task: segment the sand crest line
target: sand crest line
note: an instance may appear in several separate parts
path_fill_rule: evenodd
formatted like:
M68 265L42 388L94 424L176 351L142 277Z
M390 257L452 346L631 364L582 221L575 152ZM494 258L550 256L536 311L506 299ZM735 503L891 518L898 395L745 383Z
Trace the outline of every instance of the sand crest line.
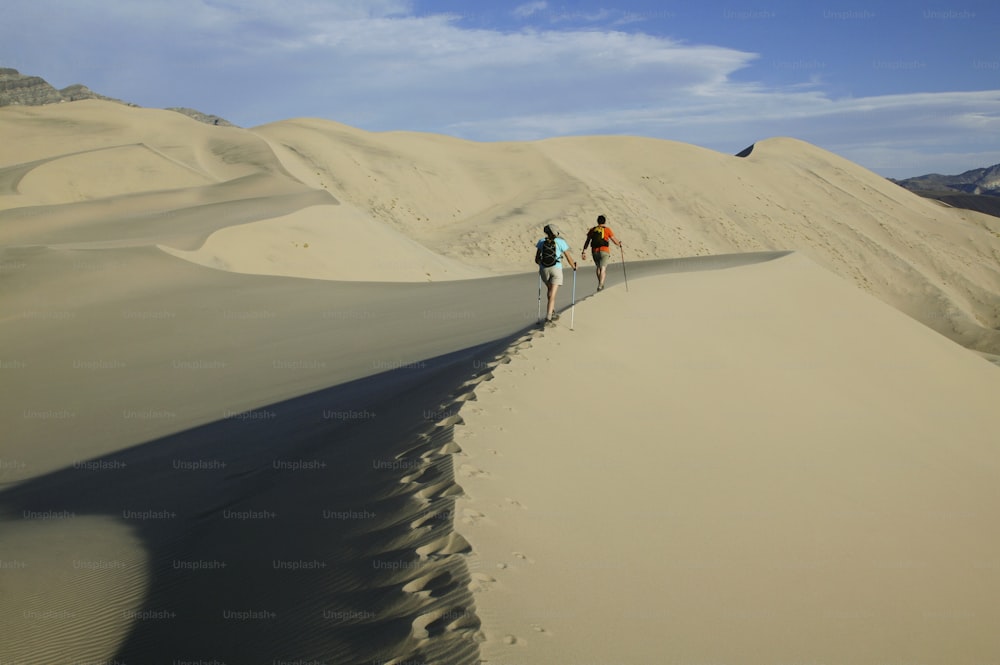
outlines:
M55 620L125 640L115 656L127 660L150 653L153 644L196 620L209 623L228 636L251 622L299 643L300 654L320 646L315 641L335 630L371 662L438 660L471 665L478 661L477 632L480 624L469 589L472 581L464 558L470 546L454 529L455 499L463 493L454 474L454 427L462 423L461 408L476 399L475 391L537 331L525 328L521 332L468 349L400 367L310 396L253 408L274 416L253 423L230 417L105 457L81 461L69 469L31 480L3 495L6 503L39 518L22 523L51 525L53 538L103 512L143 536L131 547L151 553L147 565L105 565L101 562L127 561L127 547L96 551L74 569L90 573L115 574L122 569L119 613L101 619L89 612L63 616L41 615L48 602L73 603L73 587L41 598L41 604L19 619L42 629ZM324 480L324 471L347 462L346 455L369 477L352 491L337 491L338 480ZM28 555L29 544L10 531L4 539L15 561L27 561L19 579L27 583L39 568ZM227 587L253 574L258 604L244 607L228 599ZM409 624L411 633L391 643L365 643L360 636L402 622ZM303 584L311 574L325 582L298 589L297 611L280 603L276 585ZM316 534L299 543L294 515L307 510ZM215 602L200 608L189 606L194 586L214 588ZM232 459L212 441L240 440L241 455ZM255 543L260 551L235 553L227 542L234 537ZM59 496L72 497L66 519L52 520ZM174 491L164 475L184 474L183 492ZM298 653L283 642L268 647L276 657ZM320 407L339 413L372 414L363 418L327 418ZM421 408L406 407L408 391L426 399ZM102 480L103 470L128 469L109 484ZM189 542L175 545L174 538L201 532ZM214 642L202 642L198 648L211 655ZM333 561L338 565L295 565L302 562ZM64 646L53 645L50 655L57 660ZM11 646L32 649L28 639ZM275 443L289 439L289 448L275 448ZM94 652L94 661L112 655ZM220 535L205 538L205 528ZM3 655L21 658L19 650Z
M424 565L405 566L410 575L403 588L405 592L419 595L445 583L445 575L439 570L448 563L464 568L467 591L475 590L477 583L468 573L467 558L472 548L456 527L455 499L464 494L464 489L458 484L454 471L454 459L462 454L461 447L455 442L454 427L465 424L460 414L463 407L477 400L477 389L492 380L495 367L511 362L520 351L531 346L533 340L545 333L533 327L511 340L507 347L488 360L474 360L475 374L457 388L446 401L441 402L436 410L423 412L435 419L411 440L411 446L395 456L394 462L408 473L399 480L411 493L425 503L425 508L410 521L410 529L440 531L440 535L415 550ZM413 622L412 638L420 642L430 639L458 639L477 644L485 638L478 632L482 622L475 610L474 602L465 604L460 599L454 605L433 608L418 615ZM397 658L421 657L420 653L414 652Z

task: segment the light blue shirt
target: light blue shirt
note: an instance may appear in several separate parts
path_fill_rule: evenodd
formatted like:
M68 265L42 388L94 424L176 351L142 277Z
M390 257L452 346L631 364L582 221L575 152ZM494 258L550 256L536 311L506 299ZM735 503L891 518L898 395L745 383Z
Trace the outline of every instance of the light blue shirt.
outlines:
M557 253L557 260L553 267L560 268L562 267L561 261L564 252L569 252L569 244L562 238L557 236L554 240L556 245ZM536 249L541 251L544 241L545 243L545 237L536 243Z

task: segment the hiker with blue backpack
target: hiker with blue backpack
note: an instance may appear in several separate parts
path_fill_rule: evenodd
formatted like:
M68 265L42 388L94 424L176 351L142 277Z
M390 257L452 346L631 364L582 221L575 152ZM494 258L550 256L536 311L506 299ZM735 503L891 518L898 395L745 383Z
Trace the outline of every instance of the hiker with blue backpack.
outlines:
M551 325L558 316L554 314L556 295L559 286L563 283L562 268L562 259L565 258L575 272L578 266L571 256L569 245L561 236L559 228L554 224L550 223L544 227L545 237L537 242L536 247L535 263L539 266L540 286L543 281L547 286L548 303L545 324ZM541 288L539 288L539 304L541 295Z

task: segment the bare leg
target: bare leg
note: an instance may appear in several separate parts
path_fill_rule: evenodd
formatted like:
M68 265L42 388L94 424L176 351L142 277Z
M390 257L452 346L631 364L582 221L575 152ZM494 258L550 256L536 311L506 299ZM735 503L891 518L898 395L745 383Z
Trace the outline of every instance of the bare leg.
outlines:
M556 293L559 287L559 284L548 284L548 298L546 319L551 320L554 312Z

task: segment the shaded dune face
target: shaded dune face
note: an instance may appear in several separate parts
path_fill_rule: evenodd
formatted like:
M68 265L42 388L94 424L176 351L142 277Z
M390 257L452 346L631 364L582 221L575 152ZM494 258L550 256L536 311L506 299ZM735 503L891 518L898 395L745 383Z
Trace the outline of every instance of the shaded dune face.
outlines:
M82 658L125 662L172 663L182 660L264 663L280 661L389 662L394 659L475 663L478 659L474 632L479 628L464 557L469 545L453 531L454 500L462 491L454 480L452 431L460 406L500 359L510 339L497 341L282 402L267 405L42 476L1 494L5 528L4 555L26 564L15 576L23 595L6 594L2 606L7 638L2 651L5 660L59 662ZM90 542L52 553L46 542ZM50 584L56 574L66 583Z
M97 256L115 254L158 268L160 291L151 310L146 289L114 289L115 270L88 271L51 311L73 311L84 326L52 328L50 318L24 317L11 344L40 363L44 352L24 345L32 338L49 350L47 364L25 374L25 389L4 414L15 424L5 453L25 467L4 472L15 485L0 495L4 523L19 527L0 534L10 558L27 563L19 578L33 599L9 594L3 607L6 626L25 639L6 643L4 657L17 661L39 651L55 660L74 658L159 662L199 658L251 662L312 658L346 662L421 661L476 662L480 621L471 592L478 584L465 563L469 545L455 530L455 499L463 493L455 478L453 428L461 422L460 409L534 328L536 279L533 274L426 285L338 284L229 274L178 262L151 251L94 250ZM713 269L775 259L780 253L643 262L635 266L635 280L655 273ZM54 539L75 540L74 527L103 519L91 548L42 557L22 528L43 524ZM79 560L111 562L77 583L47 584ZM80 597L95 583L119 600L96 609ZM121 319L121 311L174 313L163 319ZM130 345L132 322L157 343ZM59 275L59 259L24 258ZM66 630L65 641L37 643L53 630ZM44 291L48 285L35 273L21 276ZM208 345L210 338L232 350L228 356ZM95 293L105 301L80 305L85 295ZM49 607L71 608L64 614L39 614ZM322 309L333 316L315 316L323 297L332 299ZM106 358L83 366L78 357ZM333 377L360 374L364 378L336 381ZM200 284L193 303L188 284ZM297 396L270 400L281 390ZM198 340L201 353L193 354L190 340ZM155 337L164 324L170 335Z

